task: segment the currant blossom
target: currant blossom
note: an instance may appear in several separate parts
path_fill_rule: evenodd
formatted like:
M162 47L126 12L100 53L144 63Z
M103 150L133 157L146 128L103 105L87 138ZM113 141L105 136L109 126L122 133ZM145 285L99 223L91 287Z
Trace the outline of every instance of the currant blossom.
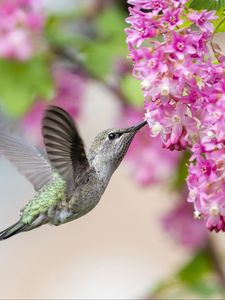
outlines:
M198 25L201 30L204 31L212 32L213 30L213 24L209 21L213 20L217 19L217 18L214 11L209 12L206 10L201 11L203 12L194 12L189 14L188 16L189 20L193 22L194 24Z
M214 62L215 58L211 56L208 46L212 40L214 28L212 21L216 19L215 11L209 12L205 10L195 11L185 6L186 0L145 1L131 0L127 3L133 4L128 21L130 27L127 31L128 46L130 51L130 57L133 62L133 74L141 83L145 100L146 118L149 124L151 135L155 137L160 136L164 147L171 150L188 150L192 152L187 181L189 190L188 201L193 203L195 210L195 216L205 219L208 230L225 231L225 116L225 60L219 45L214 45L214 52L218 63ZM129 43L131 31L135 38ZM191 22L190 26L186 25L185 21ZM151 31L155 34L143 34ZM137 24L142 24L138 28Z
M173 238L177 242L183 246L187 247L194 250L203 247L207 237L207 231L202 220L197 219L193 220L193 214L192 209L190 204L185 201L187 196L185 191L185 193L181 194L179 199L175 203L174 207L162 218L163 227Z
M30 59L39 49L41 35L45 21L45 18L43 13L41 0L2 0L0 3L0 58L22 60L22 61Z
M173 30L175 27L180 25L183 24L183 20L182 20L179 18L180 14L180 9L175 9L177 10L172 11L169 9L167 10L165 10L165 12L163 20L166 22L167 22L168 26L169 29Z
M197 154L195 156L196 163L191 163L189 167L189 175L187 181L190 192L189 195L188 200L194 204L195 209L195 213L199 218L202 217L206 220L206 226L210 231L214 230L218 232L219 230L225 231L225 203L224 199L225 187L225 178L224 174L225 168L225 149L206 153L206 158L201 155Z

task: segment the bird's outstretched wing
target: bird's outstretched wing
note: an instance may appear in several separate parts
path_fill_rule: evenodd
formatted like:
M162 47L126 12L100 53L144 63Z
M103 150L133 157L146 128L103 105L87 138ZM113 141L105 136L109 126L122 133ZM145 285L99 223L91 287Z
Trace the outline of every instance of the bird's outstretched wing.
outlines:
M48 161L35 146L32 145L22 139L11 134L4 130L0 130L0 154L2 154L17 167L17 168L33 185L36 191L40 190L42 187L52 179L52 167Z
M53 167L67 182L70 188L74 188L74 183L79 176L89 167L89 165L84 148L83 142L81 138L75 125L73 120L67 112L60 108L55 106L50 106L46 111L45 115L42 122L42 131L47 154L50 161Z

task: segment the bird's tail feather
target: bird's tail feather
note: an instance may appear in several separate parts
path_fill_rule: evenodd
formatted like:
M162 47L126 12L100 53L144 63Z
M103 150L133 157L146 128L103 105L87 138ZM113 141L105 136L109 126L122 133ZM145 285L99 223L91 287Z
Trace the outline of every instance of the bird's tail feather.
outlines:
M8 238L16 234L25 230L28 225L23 223L19 221L1 232L0 233L0 240L3 240Z

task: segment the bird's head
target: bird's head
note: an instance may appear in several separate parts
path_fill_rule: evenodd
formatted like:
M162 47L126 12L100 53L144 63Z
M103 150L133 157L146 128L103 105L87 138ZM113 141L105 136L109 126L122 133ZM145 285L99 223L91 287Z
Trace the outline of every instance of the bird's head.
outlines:
M110 176L116 169L119 165L126 153L137 131L147 124L147 120L137 125L126 128L116 128L108 129L104 131L99 133L95 138L89 151L89 155L88 156L90 163L94 166L96 170L100 173L108 172L110 174L104 174Z

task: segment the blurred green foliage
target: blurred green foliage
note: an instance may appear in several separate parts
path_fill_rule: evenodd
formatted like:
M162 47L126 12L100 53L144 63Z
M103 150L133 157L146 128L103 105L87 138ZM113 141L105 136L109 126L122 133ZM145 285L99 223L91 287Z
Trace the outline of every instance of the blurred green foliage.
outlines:
M188 151L183 151L182 156L181 154L180 158L174 180L172 182L172 189L178 190L182 190L186 182L186 180L188 173L188 167L190 156L190 152Z
M215 10L222 9L220 8L225 7L225 0L194 0L190 2L190 7L194 9L201 10L199 9Z
M225 7L218 9L216 13L218 17L218 19L217 19L213 22L215 27L215 32L225 32L225 21L224 23L223 18L225 18Z
M40 56L32 59L26 62L4 60L0 60L0 97L6 110L13 116L22 116L29 108L34 100L38 97L45 99L51 99L53 95L53 85L47 62L44 56Z
M224 295L224 289L221 285L215 272L214 266L210 255L206 248L197 253L175 274L173 278L169 278L159 285L152 291L151 296L152 299L204 299L223 299Z
M95 24L96 34L95 38L89 40L85 42L82 49L85 56L84 62L87 69L90 73L97 77L105 79L105 77L110 75L112 72L113 66L116 61L116 59L120 57L124 58L127 56L128 52L126 44L126 38L124 30L126 25L124 19L124 15L120 9L114 8L110 8L103 11L95 20Z
M141 89L140 82L137 80L131 75L125 75L121 80L121 89L127 100L128 104L133 105L131 106L143 107L143 92Z
M213 22L216 29L216 32L224 32L225 30L225 22L224 22L222 21L224 17L225 17L225 0L195 0L188 2L187 6L188 6L191 8L198 10L206 9L207 10L216 10L216 15L219 17L214 21ZM217 25L220 24L220 26Z

